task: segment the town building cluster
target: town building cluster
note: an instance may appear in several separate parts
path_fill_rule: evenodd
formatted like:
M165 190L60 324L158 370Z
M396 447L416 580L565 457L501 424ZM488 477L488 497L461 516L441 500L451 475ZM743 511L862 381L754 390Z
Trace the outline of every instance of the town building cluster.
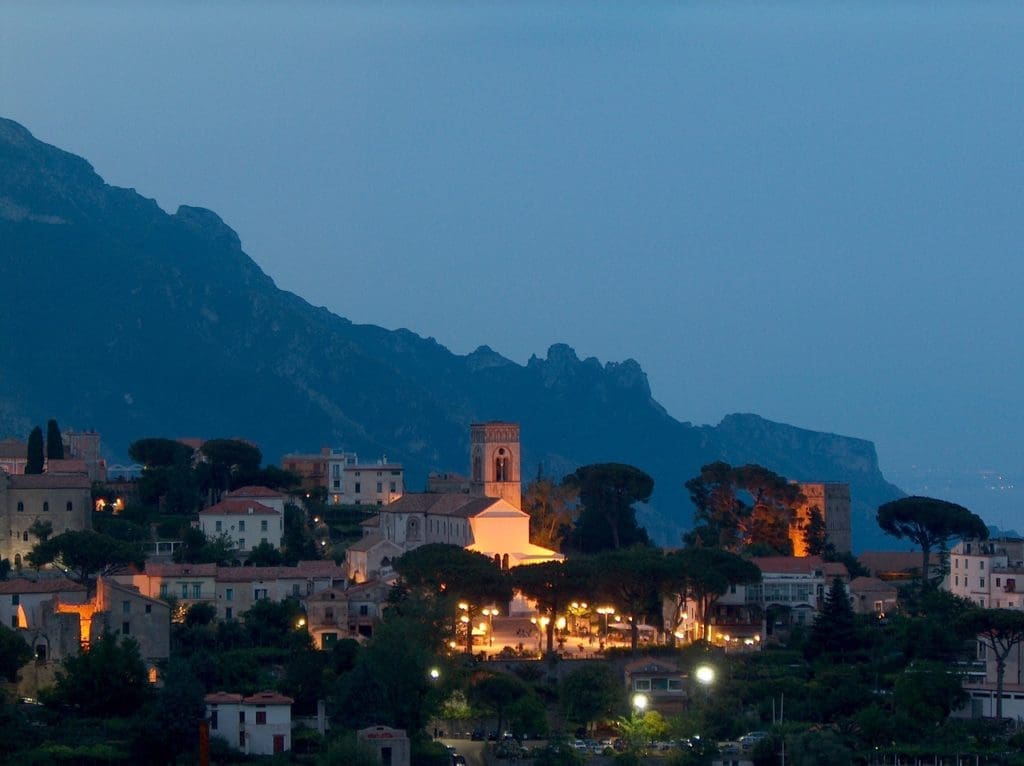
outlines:
M354 453L325 447L319 454L284 455L283 467L303 478L297 499L259 485L238 488L199 512L194 524L208 539L226 538L241 557L261 545L281 549L286 505L316 491L330 505L362 505L377 509L362 525L362 536L346 548L344 561L301 561L295 566L226 566L173 563L157 548L142 567L99 578L94 594L65 577L28 572L28 555L36 541L30 530L36 522L49 522L54 533L91 528L91 484L106 477L97 433L66 434L67 460L49 460L43 474L25 475L24 444L11 439L0 442L0 557L10 560L17 576L0 584L0 620L25 638L36 659L20 681L25 697L52 683L56 663L85 649L101 631L135 639L154 683L170 651L170 624L194 604L210 604L218 620L239 620L260 600L296 599L302 606L303 626L318 649L328 649L342 639L368 640L380 619L396 577L392 563L408 551L429 543L449 543L485 555L502 569L564 559L562 554L530 542L528 515L522 509L520 433L516 423L490 422L470 426L469 474L431 473L427 492L406 492L402 465L385 460L362 464ZM919 553L863 553L860 558L871 576L851 578L844 564L807 554L801 532L818 511L833 549L846 554L852 549L849 485L835 482L804 482L791 534L796 556L753 558L762 578L757 584L737 585L717 600L710 615L699 615L697 603L685 603L673 638L684 643L704 637L730 651L755 650L796 625L809 625L821 607L831 582L843 581L855 612L883 617L897 606L897 585L913 576L920 563ZM949 591L986 607L1024 609L1024 540L961 541L953 550L946 585ZM273 753L290 748L290 700L274 694L247 696L226 692L206 697L211 728L246 753ZM654 692L671 706L681 688L680 672L669 663L645 661L628 670L630 689ZM992 715L993 666L979 649L979 668L967 682L975 715ZM1009 665L1006 700L1016 699L1024 715L1024 657L1019 646ZM501 609L501 615L529 626L532 606L520 596ZM625 628L611 609L587 613L587 619L604 620L604 633ZM653 638L654 627L643 625L644 639Z

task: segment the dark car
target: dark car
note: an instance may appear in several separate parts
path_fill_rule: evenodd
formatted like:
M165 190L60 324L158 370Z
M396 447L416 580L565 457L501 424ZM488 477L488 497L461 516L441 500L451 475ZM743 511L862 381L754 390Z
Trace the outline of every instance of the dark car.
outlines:
M451 766L466 766L466 760L464 755L458 754L452 754Z

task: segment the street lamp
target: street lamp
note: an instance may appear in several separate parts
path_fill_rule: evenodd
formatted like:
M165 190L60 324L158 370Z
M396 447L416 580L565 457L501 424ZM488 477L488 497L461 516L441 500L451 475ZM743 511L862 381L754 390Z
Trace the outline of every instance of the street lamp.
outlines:
M499 613L498 607L486 607L481 611L488 619L488 624L489 646L493 646L493 617Z
M696 679L704 688L705 701L709 698L711 685L715 682L716 672L712 665L702 664L695 669L694 674Z
M643 715L648 707L649 701L647 695L638 692L632 696L632 703L634 710L637 715Z
M597 612L602 618L603 629L602 634L602 638L607 637L608 629L608 616L615 613L614 607L608 606L601 606L596 609Z
M437 681L440 676L440 671L437 667L432 667L429 671L429 676L432 681Z

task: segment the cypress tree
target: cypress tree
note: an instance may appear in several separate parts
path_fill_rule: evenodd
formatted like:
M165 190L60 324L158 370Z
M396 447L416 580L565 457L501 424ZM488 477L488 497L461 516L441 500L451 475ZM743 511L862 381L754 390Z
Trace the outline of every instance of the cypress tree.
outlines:
M29 436L27 448L27 461L25 469L25 474L42 474L44 465L44 445L42 431L37 425L32 431Z
M48 460L53 459L61 460L64 459L64 450L62 436L57 421L53 419L48 420L46 443L46 456Z

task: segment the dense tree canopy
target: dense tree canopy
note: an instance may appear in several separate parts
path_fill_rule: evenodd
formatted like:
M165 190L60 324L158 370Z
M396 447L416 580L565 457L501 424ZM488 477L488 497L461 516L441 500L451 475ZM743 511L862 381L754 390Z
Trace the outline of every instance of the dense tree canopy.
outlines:
M1024 642L1024 612L1010 609L975 609L966 613L961 619L962 626L971 633L977 636L979 641L992 651L996 661L997 679L996 698L997 702L996 719L1002 719L1002 705L1006 660L1017 646Z
M472 625L481 608L491 605L507 604L512 599L512 585L508 573L502 571L488 556L454 545L434 543L417 547L396 559L393 565L406 587L422 591L447 601L450 606L461 603L466 605L462 611ZM472 631L466 630L466 653L472 653Z
M56 684L48 701L52 704L69 708L82 715L97 717L130 715L138 710L150 696L147 670L140 656L138 644L131 637L119 638L110 633L105 632L93 638L89 651L66 657L56 675Z
M737 467L720 461L703 466L699 475L685 484L695 508L695 526L688 536L688 542L717 547L736 553L747 547L757 546L785 556L792 553L790 534L796 507L803 498L798 485L762 466L751 464Z
M536 544L553 550L560 551L571 531L576 517L578 496L578 490L569 484L556 482L548 477L539 476L525 488L522 499L522 510L530 516L530 540Z
M649 542L648 534L636 521L635 504L649 501L655 482L648 474L632 466L616 463L605 463L581 467L565 478L565 485L577 491L582 508L577 518L570 537L570 547L584 553L594 553L606 550L615 550Z
M141 568L145 561L140 545L125 542L91 530L72 530L57 535L35 545L28 555L29 564L38 567L53 563L63 569L70 578L87 586L90 591L95 587L95 577L107 575L127 565L131 564Z
M61 432L56 419L50 419L47 424L46 447L46 458L49 460L62 460L65 456L63 442Z
M27 446L27 460L25 468L25 474L42 474L45 460L44 441L42 431L37 425L30 433Z
M554 648L554 633L556 616L564 610L565 605L576 599L592 585L591 576L592 569L586 559L572 558L563 562L553 561L517 567L511 570L512 585L529 598L536 601L538 611L549 618L546 631L547 651L552 652Z
M689 547L669 555L678 559L672 565L678 569L672 576L678 578L685 574L684 582L688 585L688 596L698 604L702 627L702 637L707 640L712 607L720 596L724 595L733 585L756 583L761 580L761 571L756 565L736 554L717 548Z
M884 532L900 539L908 539L920 546L923 558L921 572L922 589L928 582L930 552L934 549L944 556L951 541L958 538L987 540L989 530L981 518L962 506L954 503L929 497L911 496L892 501L879 507L877 513L878 524Z

